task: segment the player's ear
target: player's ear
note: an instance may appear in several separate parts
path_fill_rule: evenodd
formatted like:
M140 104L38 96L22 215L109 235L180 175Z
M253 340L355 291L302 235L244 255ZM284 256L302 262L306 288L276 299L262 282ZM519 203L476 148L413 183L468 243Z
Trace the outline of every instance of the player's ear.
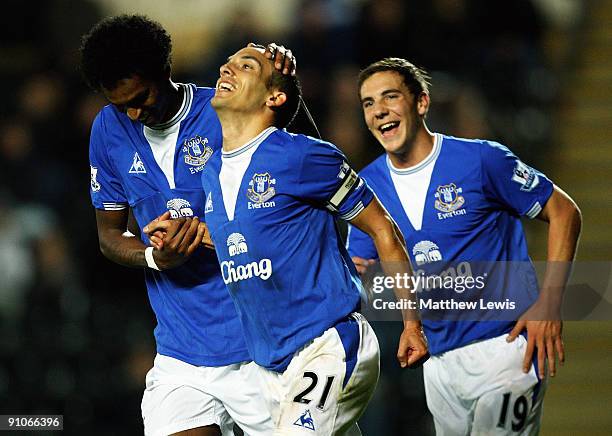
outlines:
M283 92L282 91L274 90L268 97L266 101L266 106L271 107L276 107L280 106L285 103L287 99L287 95Z
M427 114L429 108L430 100L428 93L422 92L419 96L417 100L417 112L419 116L423 116Z

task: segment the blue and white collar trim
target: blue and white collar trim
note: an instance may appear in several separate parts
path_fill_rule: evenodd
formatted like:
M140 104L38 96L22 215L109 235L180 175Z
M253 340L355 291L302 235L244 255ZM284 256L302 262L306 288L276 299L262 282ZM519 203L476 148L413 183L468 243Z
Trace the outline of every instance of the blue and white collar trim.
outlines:
M175 115L168 121L164 123L153 126L147 128L158 131L165 130L177 124L185 119L191 108L193 100L193 89L191 85L185 84L177 83L178 87L183 89L183 100L181 105L179 109Z
M386 162L389 169L394 173L400 175L404 175L416 173L426 167L430 164L436 161L440 153L443 139L441 135L437 133L435 133L434 143L431 151L427 157L423 160L414 166L406 168L401 169L395 168L387 155L386 158Z
M277 127L271 126L264 130L254 138L252 139L242 146L229 152L222 152L222 158L226 159L229 158L233 158L246 152L256 147L260 144L271 134L277 130Z

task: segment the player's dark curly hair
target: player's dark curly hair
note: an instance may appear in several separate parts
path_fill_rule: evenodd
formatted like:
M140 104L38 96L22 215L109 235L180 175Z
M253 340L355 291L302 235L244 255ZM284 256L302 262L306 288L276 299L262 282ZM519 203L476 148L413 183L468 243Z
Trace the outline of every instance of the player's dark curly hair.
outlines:
M160 24L142 15L120 15L104 19L96 24L88 33L83 36L80 49L81 61L80 68L85 80L89 86L95 90L99 90L103 87L111 90L120 79L128 78L135 74L151 79L161 78L169 73L171 64L171 52L172 46L170 36Z
M371 64L360 72L358 78L358 89L360 90L365 80L377 72L390 71L396 71L402 76L405 84L414 96L418 97L421 93L425 93L429 94L430 76L425 70L416 66L405 59L389 57Z
M271 108L275 113L275 117L274 126L278 128L287 128L294 119L298 111L301 97L301 86L297 76L286 75L274 69L266 83L267 89L277 89L286 94L287 98L283 105Z

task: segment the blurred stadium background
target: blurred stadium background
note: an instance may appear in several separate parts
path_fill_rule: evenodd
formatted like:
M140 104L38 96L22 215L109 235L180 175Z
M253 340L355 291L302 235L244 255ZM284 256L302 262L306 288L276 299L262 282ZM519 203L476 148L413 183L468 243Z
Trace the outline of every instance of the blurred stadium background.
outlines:
M359 68L385 56L403 56L433 72L432 105L428 124L435 130L459 136L497 139L514 149L523 159L547 173L576 199L584 214L584 230L578 259L612 261L612 191L612 0L245 0L241 1L185 0L40 0L35 2L6 0L0 4L0 346L0 413L64 413L66 434L141 434L140 404L145 374L152 364L154 318L148 304L141 273L112 264L99 254L93 210L89 202L88 136L91 121L104 102L84 86L76 69L80 36L102 17L119 13L143 13L161 22L174 37L174 79L212 85L223 59L249 41L275 41L291 48L296 56L306 98L324 137L339 145L359 169L381 152L364 127L356 92L356 76ZM565 328L568 361L550 385L544 409L543 435L612 435L612 322L567 322ZM399 371L394 359L398 325L377 324L383 352L382 374L377 393L361 423L365 435L429 435L434 431L424 403L420 371ZM545 225L536 222L527 224L533 258L545 259ZM304 117L299 118L293 130L312 133Z

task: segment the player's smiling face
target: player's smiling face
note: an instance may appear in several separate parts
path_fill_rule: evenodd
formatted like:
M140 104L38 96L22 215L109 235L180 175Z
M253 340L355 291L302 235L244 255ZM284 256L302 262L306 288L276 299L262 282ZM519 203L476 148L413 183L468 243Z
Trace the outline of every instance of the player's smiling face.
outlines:
M110 89L103 88L102 91L106 98L111 103L120 111L125 113L132 121L138 121L147 126L152 126L162 122L167 112L168 101L167 97L161 92L162 86L155 81L144 78L138 75L134 75L129 78L121 79L117 82L114 88Z
M246 47L229 57L227 62L220 69L220 77L217 82L215 95L211 103L216 110L232 109L244 112L251 112L259 110L265 106L267 96L271 93L267 88L266 84L272 72L272 63L264 56L264 50L254 47Z
M373 74L364 81L360 89L360 98L365 120L369 130L381 144L388 153L402 153L407 151L415 137L418 128L427 109L427 106L417 105L416 98L405 84L402 76L397 71L382 71Z

